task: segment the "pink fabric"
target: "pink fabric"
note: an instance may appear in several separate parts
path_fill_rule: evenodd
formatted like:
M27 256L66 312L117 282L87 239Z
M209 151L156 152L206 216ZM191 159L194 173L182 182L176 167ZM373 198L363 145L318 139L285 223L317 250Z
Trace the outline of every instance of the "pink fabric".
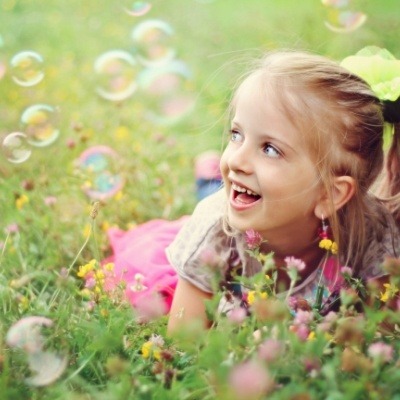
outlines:
M109 240L114 253L103 262L113 262L115 265L114 270L117 281L126 281L126 289L125 294L133 306L144 297L156 292L160 293L165 300L168 312L169 311L177 281L177 275L174 269L170 264L165 254L165 249L173 240L187 218L186 216L174 221L168 221L159 219L153 220L126 231L115 228L109 229L108 234ZM142 284L144 289L139 291L135 289L135 274L143 274Z

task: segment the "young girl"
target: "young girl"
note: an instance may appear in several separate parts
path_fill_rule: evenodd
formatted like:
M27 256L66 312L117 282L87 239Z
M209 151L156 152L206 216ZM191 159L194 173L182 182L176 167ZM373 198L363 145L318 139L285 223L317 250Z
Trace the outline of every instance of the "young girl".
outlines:
M209 264L219 269L232 293L230 302L225 297L219 309L224 312L239 305L245 306L246 289L229 284L233 269L244 276L252 276L261 270L262 265L246 251L245 231L257 232L263 239L260 250L265 254L272 253L278 272L278 288L285 294L290 284L286 271L288 260L302 260L300 278L291 290L291 300L304 299L313 307L318 300L320 309L328 311L343 283L340 267L351 268L353 276L365 280L384 277L381 267L384 257L400 257L400 113L391 113L390 122L395 125L386 159L383 150L383 139L385 107L363 80L334 62L322 57L302 52L275 52L267 55L239 86L234 95L231 106L231 125L228 144L220 162L224 188L200 201L191 217L172 222L152 221L131 232L111 231L111 240L115 253L114 258L116 269L127 282L127 294L133 304L141 297L145 298L151 288L163 293L171 307L167 331L172 332L181 325L198 320L207 327L204 300L212 297L214 272ZM322 294L318 287L326 288Z
M284 269L290 256L302 260L305 266L292 293L293 297L304 298L311 304L315 304L318 284L325 287L321 306L327 308L341 282L340 266L350 267L353 276L365 279L382 277L385 273L381 268L384 257L400 257L400 115L391 120L395 127L390 148L385 160L383 150L383 135L385 107L363 80L334 62L322 57L301 52L276 52L266 56L255 70L243 81L234 94L231 106L231 127L229 141L220 163L224 186L223 190L201 201L174 241L167 249L168 259L179 275L170 313L168 329L170 333L181 325L197 319L207 326L204 301L213 295L212 284L213 272L205 265L212 254L225 275L240 265L243 275L250 276L260 271L262 265L246 252L245 231L256 230L264 240L260 248L263 253L272 253L278 272L278 281L283 292L290 285ZM321 238L328 244L325 250L319 245ZM230 304L224 304L221 309L228 310Z

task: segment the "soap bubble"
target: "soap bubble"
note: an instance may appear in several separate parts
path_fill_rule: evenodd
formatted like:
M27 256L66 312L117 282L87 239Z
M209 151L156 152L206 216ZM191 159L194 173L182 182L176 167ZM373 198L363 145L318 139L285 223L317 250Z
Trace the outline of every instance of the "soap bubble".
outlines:
M26 383L32 386L45 386L52 383L61 376L68 364L68 357L62 357L52 352L43 350L45 340L40 331L42 327L53 327L53 321L45 317L37 316L29 316L21 319L11 326L6 335L6 342L10 347L22 350L26 353L29 368L34 375L26 379Z
M366 22L367 18L366 14L358 11L353 11L349 8L351 0L321 0L323 5L327 7L328 11L327 20L326 18L325 24L327 28L334 32L341 33L348 33L353 31L359 28Z
M341 8L349 6L350 0L321 0L323 5L330 7Z
M97 85L97 93L106 100L115 101L121 101L130 97L137 89L136 77L137 73L137 63L134 57L128 52L121 50L111 50L99 56L94 63L94 69L96 73Z
M125 8L125 11L130 15L136 17L142 16L149 12L152 6L151 3L143 1L134 1L130 8Z
M145 116L151 121L158 124L168 125L176 122L194 108L195 100L193 93L190 89L191 72L184 62L177 60L162 66L150 68L143 70L139 77L140 84L145 93L148 105Z
M120 174L118 174L118 154L108 146L98 145L87 149L82 153L77 161L77 165L84 180L83 189L87 196L92 199L103 200L111 197L117 193L122 189L124 182Z
M27 137L24 133L20 132L14 132L7 135L4 139L2 145L2 149L3 153L8 161L16 164L26 162L24 161L28 160L32 153L28 146L27 141Z
M5 75L6 71L6 67L5 63L0 60L0 81Z
M334 32L341 33L348 33L353 31L359 28L366 22L367 18L366 14L359 12L345 11L336 13L338 14L333 17L331 17L328 21L324 21L327 28Z
M138 24L133 30L131 35L133 40L138 57L142 64L146 66L150 66L159 65L171 61L175 56L175 51L171 46L171 37L173 34L173 30L171 26L164 21L155 19L149 19Z
M26 133L30 144L37 147L44 147L53 143L58 137L60 132L56 125L57 114L54 108L45 104L37 104L27 108L23 113L21 117L22 130Z
M14 82L21 86L26 87L33 86L41 82L44 77L43 66L43 57L39 54L33 51L23 51L13 56L10 62L12 78Z
M11 326L6 335L6 342L11 347L22 349L27 353L34 353L42 350L44 339L40 333L40 327L43 326L49 327L53 325L53 321L45 317L37 316L29 316L21 319Z

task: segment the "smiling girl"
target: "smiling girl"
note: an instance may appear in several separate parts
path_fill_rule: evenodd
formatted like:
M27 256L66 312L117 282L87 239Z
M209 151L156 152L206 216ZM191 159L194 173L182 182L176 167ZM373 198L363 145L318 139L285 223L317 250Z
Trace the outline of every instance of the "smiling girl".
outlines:
M334 62L322 57L302 52L275 52L267 55L239 86L232 99L229 142L222 156L220 165L224 186L222 190L201 201L167 250L168 260L178 273L178 281L170 313L168 329L171 333L182 324L197 320L208 326L203 300L213 297L213 272L208 266L211 254L222 275L228 276L233 269L240 269L243 276L251 276L260 271L263 266L246 252L245 232L251 230L258 232L263 240L260 250L266 254L272 252L277 271L280 290L284 292L290 286L283 268L288 257L302 260L306 266L300 272L300 278L291 294L314 304L317 285L322 282L326 288L323 298L322 308L328 306L338 288L340 267L351 268L353 276L366 280L384 277L385 273L381 267L385 257L400 257L400 115L392 122L394 126L390 148L386 157L383 152L384 106L365 81ZM319 246L322 231L323 238L335 243L327 251Z

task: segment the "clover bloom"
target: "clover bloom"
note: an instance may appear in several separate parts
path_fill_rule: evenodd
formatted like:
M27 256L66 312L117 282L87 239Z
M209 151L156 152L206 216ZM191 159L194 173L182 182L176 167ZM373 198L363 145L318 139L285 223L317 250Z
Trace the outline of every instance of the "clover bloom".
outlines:
M245 240L247 245L250 250L254 250L258 248L261 244L263 240L262 236L257 232L253 229L250 229L245 232Z
M385 343L381 342L378 342L371 344L368 349L368 354L374 359L380 360L384 362L389 362L393 359L393 355L394 351L393 347Z

